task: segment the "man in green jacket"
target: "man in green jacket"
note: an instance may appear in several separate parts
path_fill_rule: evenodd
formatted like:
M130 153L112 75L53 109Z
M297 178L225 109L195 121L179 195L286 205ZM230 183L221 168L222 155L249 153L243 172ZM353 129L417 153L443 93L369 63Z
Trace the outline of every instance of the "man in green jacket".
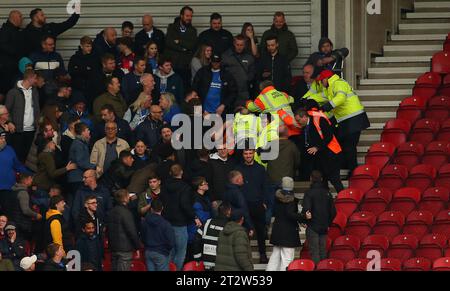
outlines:
M276 36L278 40L279 46L279 53L287 58L290 63L297 57L298 53L298 47L297 42L295 36L288 28L286 23L285 14L282 12L275 12L273 20L273 24L269 30L265 31L262 37L260 44L260 50L261 54L266 53L266 40L271 36Z
M232 221L228 222L221 233L218 242L216 262L215 271L253 271L254 269L252 261L252 255L249 237L244 227L242 226L244 222L244 216L242 211L238 210L234 210L232 217Z
M102 122L101 113L101 109L105 104L109 104L113 106L116 116L122 119L124 115L128 108L127 104L120 92L120 80L116 77L112 76L107 78L105 84L107 88L107 92L101 95L96 98L93 104L93 112L95 115L97 122Z

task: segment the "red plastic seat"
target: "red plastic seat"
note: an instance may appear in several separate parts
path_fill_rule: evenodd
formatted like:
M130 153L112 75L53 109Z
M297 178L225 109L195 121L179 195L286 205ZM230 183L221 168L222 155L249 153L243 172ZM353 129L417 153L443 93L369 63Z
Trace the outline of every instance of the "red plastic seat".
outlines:
M146 267L145 263L139 260L133 260L131 264L131 266L130 270L134 272L142 272L147 271L147 267Z
M419 240L415 235L409 234L402 234L397 236L393 239L389 248L387 252L387 257L395 258L403 262L414 256L415 251L418 246Z
M359 258L351 260L345 264L345 271L367 271L367 266L370 261L369 259L363 258Z
M295 260L290 263L287 269L287 271L314 271L315 267L315 265L313 261L311 260L297 259L299 260Z
M373 230L373 234L380 234L385 235L391 240L400 233L403 226L405 222L405 215L398 211L388 211L384 212L378 216L378 220Z
M440 258L434 261L432 270L435 271L450 271L450 257L442 257L444 258Z
M192 261L187 263L183 266L183 271L190 271L201 272L205 271L205 267L203 262L202 261L198 262L196 261Z
M444 76L443 80L443 84L440 89L439 91L439 95L448 96L450 96L450 74L448 74Z
M431 226L433 222L433 216L431 212L427 211L412 211L408 216L405 224L403 228L403 234L412 234L416 236L420 241L424 235L428 233Z
M428 108L427 108L425 113L425 117L428 118L438 121L440 123L442 123L450 117L449 115L450 103L450 97L448 96L436 96L432 98L431 98L428 103Z
M393 258L385 258L381 260L381 271L401 271L401 266L402 264L400 260Z
M421 202L419 204L419 210L425 210L430 211L433 215L437 215L441 211L445 209L450 197L449 190L443 187L433 187L435 188L430 188L425 191L422 196Z
M341 236L335 239L331 248L329 252L329 259L337 259L341 260L344 264L349 261L357 257L360 246L360 240L358 237L350 235L344 235L346 236Z
M450 53L448 52L442 51L444 52L439 52L433 55L432 60L432 72L438 73L441 74L446 74L450 73Z
M319 262L316 269L318 271L340 271L340 272L344 271L344 264L342 261L335 259L327 259Z
M348 189L341 191L338 195L335 201L335 205L337 212L345 214L348 217L355 211L362 198L363 194L359 189L355 189L349 188Z
M389 247L389 239L387 236L383 235L376 234L374 235L370 235L363 240L359 254L359 258L367 258L367 253L372 250L377 250L380 254L383 258L386 254L386 252Z
M406 166L400 165L387 165L383 170L377 183L378 187L390 189L391 191L395 191L403 187L405 181L408 176L408 170Z
M380 169L384 168L384 166L388 164L395 152L395 146L391 143L374 143L370 148L368 153L365 158L365 164L370 165L375 165L379 167Z
M390 204L390 210L395 211L400 211L406 216L412 211L416 209L419 202L421 198L421 194L419 190L415 188L410 187L408 188L403 188L399 189L395 192L392 200Z
M372 230L376 223L376 217L370 212L356 212L350 217L345 230L345 235L353 235L359 237L361 241L370 234Z
M365 211L372 212L376 216L377 216L384 212L391 201L393 195L391 190L384 188L374 188L365 194L364 200L360 207L361 211Z
M430 260L426 258L416 257L415 258L411 258L407 260L403 263L403 271L415 272L422 271L430 271L431 269L432 264Z
M436 260L444 255L444 250L447 244L447 239L445 235L439 234L426 234L420 241L419 246L416 250L416 256L420 257L424 257L432 261Z
M437 171L436 170L433 166L421 164L411 169L409 176L406 182L407 187L413 187L418 189L422 192L429 188L433 186Z
M446 141L434 141L436 142L432 142L428 145L424 155L422 159L422 164L427 164L432 166L436 169L440 169L444 164L448 163L448 156L450 152L450 143Z
M450 257L450 243L449 241L448 246L445 250L444 253L444 257Z
M169 271L173 272L177 271L177 267L176 267L175 263L171 262L169 264Z
M338 212L331 225L329 228L328 233L328 237L332 239L333 240L342 235L346 226L348 217L344 214Z
M450 238L450 210L444 210L440 212L439 212L435 218L435 220L431 228L431 232L445 235L449 240Z
M439 122L436 121L432 119L428 119L424 118L426 119L421 119L416 122L409 136L409 141L415 141L421 143L426 146L427 145L434 140L435 136L439 132L440 126Z
M415 142L406 142L398 147L396 157L395 155L394 163L397 164L406 166L409 170L413 168L415 166L419 164L424 153L424 147L422 144Z
M436 93L437 89L438 88L434 88L434 94L428 97L428 94L421 95L417 95L410 97L406 98L401 102L397 111L397 116L396 114L397 119L407 120L413 124L418 120L423 117L423 112L425 111L428 98L432 96Z
M403 143L406 143L408 135L411 129L411 124L408 120L398 119L394 119L388 121L385 125L383 131L381 135L381 142L388 142L394 144L396 147Z
M450 189L450 164L444 164L439 170L439 174L437 178L435 180L435 186L441 187L445 187L448 189Z
M349 182L349 187L358 189L365 193L374 187L375 184L378 179L380 174L380 168L374 165L364 165L358 167L354 170L353 174Z
M413 95L416 96L421 96L429 98L435 95L440 86L442 82L442 78L440 74L438 73L429 72L420 76L416 81L415 86L413 90Z
M438 134L436 139L440 141L449 141L450 139L450 119L448 119L442 123L441 128Z

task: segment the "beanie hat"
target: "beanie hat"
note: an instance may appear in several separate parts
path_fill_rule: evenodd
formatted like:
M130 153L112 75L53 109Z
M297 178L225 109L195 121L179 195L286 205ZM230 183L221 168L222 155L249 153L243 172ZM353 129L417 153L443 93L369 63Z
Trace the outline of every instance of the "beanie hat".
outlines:
M282 180L282 189L286 191L293 191L294 189L294 182L293 178L289 177L283 177Z
M29 58L25 57L24 57L19 60L18 68L19 66L19 71L23 74L25 72L26 68L26 66L30 64L33 65L33 63Z

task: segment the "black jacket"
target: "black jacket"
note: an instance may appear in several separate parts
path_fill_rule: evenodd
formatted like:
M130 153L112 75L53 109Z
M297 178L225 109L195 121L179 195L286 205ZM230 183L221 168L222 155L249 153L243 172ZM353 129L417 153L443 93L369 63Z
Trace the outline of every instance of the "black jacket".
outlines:
M76 243L76 250L80 251L81 259L81 263L91 263L96 269L96 271L101 271L102 267L103 249L102 242L99 238L99 236L89 237L85 234L82 234Z
M276 193L273 215L275 219L274 221L270 243L276 246L281 247L292 248L299 247L300 245L299 227L298 223L303 222L303 218L298 211L298 206L299 200L295 198L293 193L286 192L279 189Z
M111 46L106 42L104 37L103 34L103 30L97 34L95 39L93 43L93 52L100 57L108 53L113 55L116 59L116 64L117 62L120 54L118 49L116 45Z
M305 142L305 148L317 147L319 150L319 154L335 155L328 147L329 142L330 143L333 138L334 132L333 128L324 118L320 118L320 127L324 138L322 139L319 134L313 122L312 118L310 118L309 126L308 124L304 131L306 135Z
M216 31L210 28L204 31L199 35L198 40L198 45L204 44L211 45L213 49L214 54L221 56L225 51L232 47L233 43L233 36L228 30L222 29Z
M291 105L294 112L298 109L302 107L303 103L301 102L305 99L301 98L309 91L308 86L304 79L302 77L291 89L290 94L294 97L295 101L293 105Z
M161 197L164 206L163 215L171 224L173 226L186 226L192 222L195 218L195 213L193 208L193 204L192 189L187 183L180 179L171 178L168 179L164 187L165 191Z
M151 38L148 37L148 35L143 29L138 32L135 36L135 53L138 55L144 55L145 53L145 48L147 44L149 41L153 41L157 44L159 53L162 54L164 53L165 41L165 36L163 32L155 27L153 27L153 33Z
M102 94L106 92L106 87L105 83L108 76L111 76L116 77L120 80L118 81L121 82L125 74L124 73L121 69L117 68L111 73L105 73L102 68L99 73L94 75L91 83L92 85L88 94L89 98L93 98L94 99Z
M237 85L235 80L233 76L226 71L223 68L220 72L220 76L222 83L220 104L224 104L226 108L224 113L232 112L234 108L232 108L233 105L238 93L237 90ZM212 79L213 74L210 66L205 66L198 71L195 77L192 85L193 89L197 92L203 104L204 103L211 85Z
M257 75L256 77L259 83L265 80L270 80L274 83L275 87L278 91L289 92L292 77L291 72L291 68L288 60L285 56L278 54L273 57L269 54L264 54L259 60L257 64ZM269 77L265 78L262 75L266 72L272 73Z
M51 260L46 261L44 265L43 266L41 271L67 271L66 266L63 260L60 264L55 263L54 261L50 259Z
M66 21L59 23L46 23L43 27L39 28L36 27L31 23L28 24L25 30L25 39L27 40L26 53L28 55L34 51L40 50L42 37L46 35L50 35L56 38L61 34L68 30L74 26L75 26L79 19L81 15L73 13Z
M269 199L270 193L270 189L268 177L265 168L256 162L254 162L253 165L246 165L245 163L241 163L235 168L243 174L244 180L244 184L242 187L242 192L246 201L254 203L267 203Z
M165 46L165 54L171 59L173 64L175 68L187 68L191 62L197 42L197 32L196 28L191 25L185 27L186 31L182 30L180 17L176 17L173 23L168 25Z
M5 22L0 30L0 71L6 70L12 75L16 75L18 72L18 63L19 59L25 55L25 49L26 49L24 36L23 32L20 28L16 27L8 21Z
M142 221L142 239L144 243L146 250L157 252L165 256L169 255L171 250L175 247L175 236L174 231L172 227L168 221L159 215L151 213L144 218L146 219Z
M101 74L102 67L99 56L93 53L84 56L80 48L71 58L68 65L68 70L71 77L71 84L73 89L81 91L88 100L88 104L92 104L93 101L96 96L92 96L92 86L94 86L93 81L97 75Z
M152 119L148 118L138 126L135 130L136 141L137 140L141 140L145 143L148 148L154 148L158 143L160 139L160 132L161 128L163 125L162 121L156 121Z
M101 184L113 193L118 190L122 189L126 189L130 183L132 177L136 170L132 167L129 167L125 165L118 159L111 163L111 165L107 172L102 176L100 180L100 184Z
M254 229L253 223L250 217L248 206L241 188L239 186L232 184L227 184L225 193L223 195L223 201L230 203L232 210L232 216L234 211L242 211L244 215L244 226L249 230Z
M140 243L132 212L124 205L118 205L113 208L108 216L108 221L107 228L108 226L109 245L112 252L132 252L140 248Z
M319 234L327 234L328 228L333 221L336 215L336 210L333 198L330 193L328 189L321 183L314 183L309 190L305 193L303 203L302 216L305 217L307 211L310 211L312 215L312 219L307 221L307 225L315 232Z
M208 192L210 196L211 201L222 200L224 192L225 192L228 181L228 175L234 168L234 161L230 157L226 162L218 158L211 158L208 162L211 175L212 179L209 183L210 188Z

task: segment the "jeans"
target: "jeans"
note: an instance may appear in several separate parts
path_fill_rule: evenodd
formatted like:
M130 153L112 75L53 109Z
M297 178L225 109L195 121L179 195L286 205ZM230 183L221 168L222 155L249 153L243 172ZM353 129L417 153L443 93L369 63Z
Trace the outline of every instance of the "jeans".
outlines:
M273 246L273 251L265 271L286 271L286 270L290 263L294 260L295 256L295 248L289 248Z
M112 255L112 271L130 271L132 262L133 252L113 252Z
M166 256L160 253L153 251L146 250L145 253L146 262L148 271L169 271L169 263L170 255Z
M312 259L316 265L322 260L326 259L327 257L327 252L326 248L327 242L327 234L321 235L315 232L309 227L306 230L306 238L308 241L309 247L309 251Z
M188 237L187 226L183 226L179 227L177 226L173 226L173 229L175 233L175 247L171 252L170 259L174 262L177 267L177 270L181 271L183 267L186 254L188 239Z

